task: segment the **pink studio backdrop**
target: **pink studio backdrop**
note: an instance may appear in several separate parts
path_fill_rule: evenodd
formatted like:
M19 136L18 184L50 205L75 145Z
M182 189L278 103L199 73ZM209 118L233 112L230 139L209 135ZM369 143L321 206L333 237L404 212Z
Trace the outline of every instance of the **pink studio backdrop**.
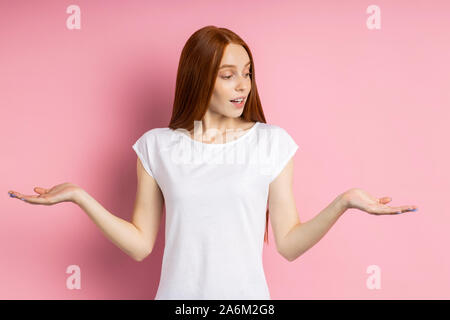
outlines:
M359 187L378 197L393 197L392 205L417 204L419 211L393 216L376 216L354 209L348 210L316 245L292 263L277 254L271 227L268 245L264 245L264 266L272 299L450 299L449 211L447 204L450 182L449 122L450 50L450 4L446 1L223 1L77 1L3 1L0 5L0 62L1 148L0 295L0 299L154 299L158 285L164 245L164 219L161 224L155 249L142 263L134 261L108 240L80 208L70 202L49 206L33 205L8 197L8 189L32 195L34 186L50 187L66 181L80 185L113 214L130 221L136 192L136 156L131 146L142 133L156 127L166 127L171 115L177 68L182 47L193 32L206 25L230 28L248 43L254 55L257 82L267 122L286 128L300 147L295 157L294 191L300 220L304 222L313 218L340 193L352 187ZM81 8L81 29L68 30L66 9L74 4ZM370 30L365 22L371 14L365 10L373 3L381 9L381 29ZM81 289L69 289L65 282L72 273L66 271L70 265L80 266ZM370 265L379 266L381 283L380 289L369 289L366 283L370 275L367 270Z

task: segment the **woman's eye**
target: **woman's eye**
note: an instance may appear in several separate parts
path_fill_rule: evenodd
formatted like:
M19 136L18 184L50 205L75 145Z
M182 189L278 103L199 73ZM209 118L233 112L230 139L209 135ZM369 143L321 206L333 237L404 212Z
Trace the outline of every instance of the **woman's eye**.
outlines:
M232 75L228 76L221 77L224 79L228 79L232 77ZM252 74L250 73L245 74L248 76L249 76Z

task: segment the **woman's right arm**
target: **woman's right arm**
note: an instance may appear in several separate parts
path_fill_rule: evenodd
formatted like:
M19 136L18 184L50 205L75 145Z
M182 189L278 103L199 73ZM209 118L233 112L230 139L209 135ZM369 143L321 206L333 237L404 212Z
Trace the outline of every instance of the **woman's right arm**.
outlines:
M82 188L78 188L74 194L73 198L73 202L79 205L102 231L105 236L123 251L137 261L141 261L151 253L156 239L161 219L164 199L160 189L153 177L148 174L143 167L138 157L137 160L137 191L134 208L132 222L129 222L112 214L107 210Z
M12 190L8 192L11 197L20 199L30 204L45 205L53 205L62 202L72 202L78 204L87 214L101 230L105 236L123 251L137 261L141 261L151 253L156 239L161 219L164 199L161 191L154 178L147 173L138 157L137 162L137 173L138 179L137 191L132 222L129 222L114 215L109 212L89 194L79 186L72 183L63 183L48 189L40 187L35 187L34 191L40 195L26 195Z

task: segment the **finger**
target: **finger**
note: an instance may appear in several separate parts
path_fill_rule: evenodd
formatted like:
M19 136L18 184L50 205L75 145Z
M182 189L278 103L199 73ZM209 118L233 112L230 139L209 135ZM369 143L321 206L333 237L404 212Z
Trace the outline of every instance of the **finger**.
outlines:
M378 203L383 204L385 204L391 201L393 199L389 197L383 197L378 199Z
M21 199L21 196L20 198L19 193L12 191L8 191L9 196L13 198L17 198Z
M370 211L368 210L369 213L380 215L392 214L396 214L400 210L393 207L386 206L382 205L384 206L378 206L374 208L373 207Z
M406 206L407 205L403 206L397 207L399 210L398 209L397 214L400 213L409 212L413 212L418 210L417 206L412 205Z
M412 205L410 206L399 206L395 207L383 206L379 206L374 209L373 208L373 213L378 214L398 214L406 212L417 211L417 207Z
M41 196L31 195L24 195L20 193L12 191L9 193L11 197L14 197L26 202L34 204L47 204L49 203L48 199L40 197Z
M48 193L48 189L47 189L40 187L36 187L34 188L35 192L36 192L40 194Z

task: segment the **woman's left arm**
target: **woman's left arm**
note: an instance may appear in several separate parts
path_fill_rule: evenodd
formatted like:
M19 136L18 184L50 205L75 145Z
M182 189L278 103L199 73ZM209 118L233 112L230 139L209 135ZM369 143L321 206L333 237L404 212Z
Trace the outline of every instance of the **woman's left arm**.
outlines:
M269 213L277 247L279 253L289 261L293 261L317 243L328 231L346 210L352 208L359 209L368 213L376 215L395 214L404 212L417 210L417 207L413 205L408 205L393 207L388 206L385 204L391 201L391 197L376 198L361 189L353 188L337 196L331 203L312 219L304 223L300 222L296 208L294 196L292 190L293 168L293 159L291 159L281 173L269 186Z

